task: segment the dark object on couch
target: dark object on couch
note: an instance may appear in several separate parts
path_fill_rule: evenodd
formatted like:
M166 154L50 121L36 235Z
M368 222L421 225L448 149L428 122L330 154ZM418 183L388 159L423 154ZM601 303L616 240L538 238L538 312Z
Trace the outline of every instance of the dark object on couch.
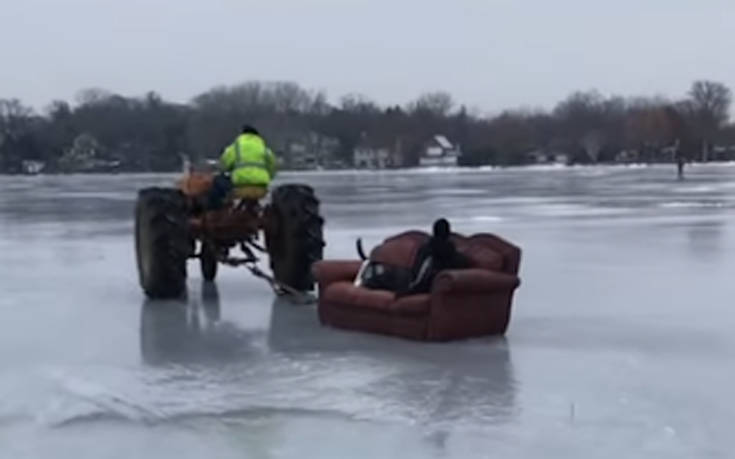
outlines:
M444 341L489 335L504 335L509 324L513 294L521 282L518 276L521 254L521 249L497 236L489 234L477 234L469 237L453 234L452 239L458 250L472 261L471 269L442 271L435 278L429 294L419 294L397 298L393 292L355 287L354 282L362 261L337 260L316 262L311 268L319 286L319 318L322 324L347 329L397 336L417 340ZM370 260L403 268L411 268L419 248L430 238L426 232L409 231L387 239L370 253Z

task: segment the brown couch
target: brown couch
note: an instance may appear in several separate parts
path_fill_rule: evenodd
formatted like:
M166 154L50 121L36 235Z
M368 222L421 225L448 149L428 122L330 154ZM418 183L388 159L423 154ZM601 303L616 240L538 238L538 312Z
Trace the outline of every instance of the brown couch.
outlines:
M354 280L360 267L361 261L319 261L311 268L319 286L318 312L321 324L347 329L397 336L416 340L443 341L488 335L501 335L506 332L510 317L513 294L520 284L518 274L521 250L513 244L491 234L479 234L468 237L453 233L452 238L458 250L470 258L473 264L472 269L444 271L438 274L434 281L431 292L397 299L392 292L355 287ZM402 267L411 267L419 247L430 238L424 232L410 231L387 239L370 253L370 259Z

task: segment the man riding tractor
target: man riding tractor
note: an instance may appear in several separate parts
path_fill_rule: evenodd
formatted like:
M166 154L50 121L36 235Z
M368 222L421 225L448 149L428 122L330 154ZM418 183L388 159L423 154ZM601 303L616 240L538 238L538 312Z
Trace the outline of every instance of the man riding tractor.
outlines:
M269 187L276 172L276 158L256 129L245 125L235 141L225 149L220 158L220 173L214 176L208 172L196 172L189 164L183 177L178 180L175 187L148 187L139 191L136 206L135 241L140 284L150 298L172 298L181 296L186 291L187 259L199 259L203 280L214 281L218 265L244 266L257 276L266 278L277 291L294 293L310 291L315 285L310 266L323 257L323 220L319 211L320 203L312 187L305 184L283 184L271 190L269 202L260 204L269 192ZM257 253L267 253L273 277L263 273L258 267ZM239 246L243 256L230 253Z
M258 201L266 195L271 181L276 175L276 157L255 128L246 124L242 129L241 134L225 149L220 158L220 168L222 172L215 177L210 191L208 207L212 210L220 209L229 195L234 192L237 197L249 201Z

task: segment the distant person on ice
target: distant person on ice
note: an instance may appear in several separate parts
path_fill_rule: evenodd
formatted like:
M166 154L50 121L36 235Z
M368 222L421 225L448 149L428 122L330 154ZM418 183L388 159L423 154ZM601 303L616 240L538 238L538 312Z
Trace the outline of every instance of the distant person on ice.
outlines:
M276 157L255 128L249 125L243 125L241 132L231 145L226 148L220 158L220 168L222 172L215 177L209 201L210 208L217 209L221 207L228 194L235 188L253 188L253 198L258 199L266 194L269 185L276 173Z
M677 167L677 176L679 180L684 180L684 169L686 161L686 156L680 151L682 150L677 150L675 154L675 160Z

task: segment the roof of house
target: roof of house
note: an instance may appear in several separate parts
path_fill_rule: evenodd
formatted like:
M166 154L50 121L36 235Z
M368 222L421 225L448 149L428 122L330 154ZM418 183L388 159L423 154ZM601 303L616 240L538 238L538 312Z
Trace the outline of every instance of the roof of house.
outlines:
M449 140L443 135L436 135L435 134L434 139L442 148L447 149L451 149L454 147L453 146Z

